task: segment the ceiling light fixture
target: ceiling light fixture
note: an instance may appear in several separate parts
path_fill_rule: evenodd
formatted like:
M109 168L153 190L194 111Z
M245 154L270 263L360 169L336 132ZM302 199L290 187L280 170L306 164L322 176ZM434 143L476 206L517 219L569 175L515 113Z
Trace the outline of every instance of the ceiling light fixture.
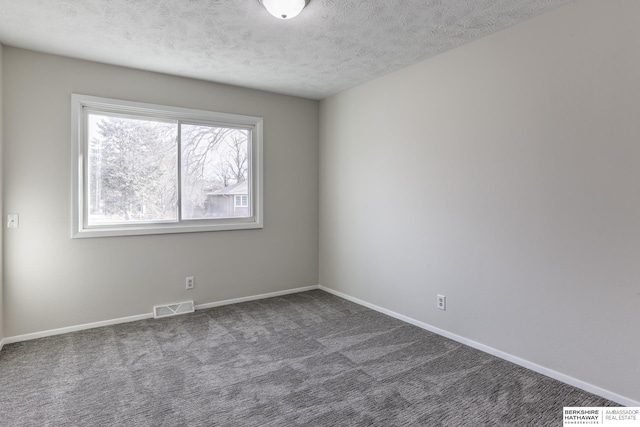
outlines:
M289 19L293 18L299 14L309 2L311 0L258 0L270 14L280 19Z

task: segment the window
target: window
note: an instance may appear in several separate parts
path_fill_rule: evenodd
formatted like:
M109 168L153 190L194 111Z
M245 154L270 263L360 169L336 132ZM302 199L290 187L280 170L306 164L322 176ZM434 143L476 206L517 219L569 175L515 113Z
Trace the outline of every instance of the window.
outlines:
M262 118L131 102L73 94L72 99L72 136L74 163L73 184L73 237L92 237L262 228L261 162Z

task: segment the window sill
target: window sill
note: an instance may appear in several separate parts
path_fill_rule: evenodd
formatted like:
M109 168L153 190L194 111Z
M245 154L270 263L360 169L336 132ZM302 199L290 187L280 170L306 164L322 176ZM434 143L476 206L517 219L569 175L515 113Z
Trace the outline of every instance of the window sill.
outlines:
M99 228L84 228L74 233L72 238L120 237L123 236L133 236L167 234L202 232L225 231L255 229L259 229L263 228L262 221L256 221L252 219L240 222L236 218L232 221L222 222L218 222L214 224L178 224L174 223L168 224L149 224L130 226Z

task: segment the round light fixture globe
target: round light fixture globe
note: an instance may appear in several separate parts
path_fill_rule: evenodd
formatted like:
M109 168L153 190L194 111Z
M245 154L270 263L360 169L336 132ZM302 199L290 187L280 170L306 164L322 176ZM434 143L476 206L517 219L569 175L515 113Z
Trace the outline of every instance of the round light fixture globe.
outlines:
M289 19L293 18L299 14L309 2L311 0L258 0L270 14L280 19Z

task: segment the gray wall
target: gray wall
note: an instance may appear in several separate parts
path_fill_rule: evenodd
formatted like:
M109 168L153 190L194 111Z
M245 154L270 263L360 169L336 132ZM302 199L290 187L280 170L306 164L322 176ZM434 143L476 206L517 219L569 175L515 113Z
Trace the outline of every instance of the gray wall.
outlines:
M0 43L0 214L2 214L3 218L0 222L0 344L4 337L4 314L3 293L4 289L3 282L3 239L4 227L3 192L3 186L2 179L4 172L2 159L3 147L3 76L2 70L3 45Z
M320 135L320 284L634 400L640 401L640 342L637 338L640 321L640 55L640 2L585 0L573 3L509 29L324 100L321 104ZM435 309L438 292L449 298L446 312ZM392 194L396 204L386 204Z
M153 305L191 299L200 304L318 284L318 102L314 101L36 53L4 46L5 211L20 213L20 229L5 231L5 289L4 316L6 337L105 320L150 313ZM70 95L74 93L264 117L264 229L254 230L111 238L71 239L71 174ZM183 290L187 275L196 277L196 290Z

